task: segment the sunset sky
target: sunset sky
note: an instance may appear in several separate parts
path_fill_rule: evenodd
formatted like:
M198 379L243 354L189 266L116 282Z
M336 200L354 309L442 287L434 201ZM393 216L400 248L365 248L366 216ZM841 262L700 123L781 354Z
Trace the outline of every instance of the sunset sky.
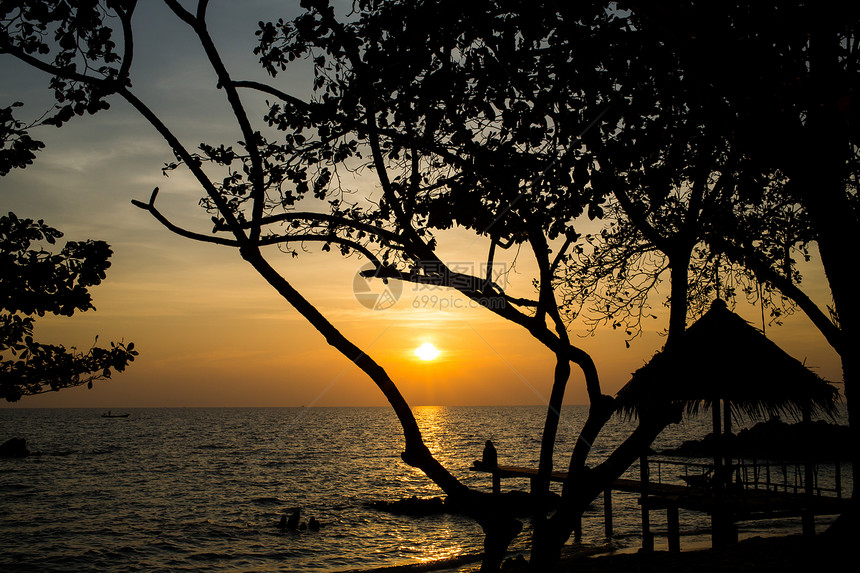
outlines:
M128 371L90 389L80 388L24 399L11 407L285 406L382 405L385 400L370 380L333 349L230 248L194 243L169 233L147 214L131 205L130 199L146 200L154 187L161 187L160 208L176 221L206 233L212 226L197 202L203 192L183 173L164 178L159 168L173 157L163 140L121 100L113 98L111 111L74 120L62 129L42 128L33 135L47 144L34 165L0 179L0 210L47 222L65 232L65 240L101 239L111 243L114 253L106 282L92 291L97 310L67 318L44 318L36 323L40 340L88 348L94 339L133 341L141 354ZM449 291L421 289L405 284L396 305L384 310L368 310L353 295L355 275L366 260L314 251L295 258L271 252L286 277L355 343L384 366L412 405L545 404L554 367L551 354L524 331ZM232 129L213 76L185 27L156 2L142 2L137 17L136 59L132 78L136 92L193 148L199 141L233 143L240 138ZM227 64L237 78L264 79L252 51L257 20L294 17L299 2L212 2L210 26ZM606 392L613 393L662 346L665 313L646 326L646 334L626 349L623 334L607 329L587 338L582 324L571 325L572 339L595 358ZM842 380L837 356L802 314L766 331L774 341L830 381ZM28 103L20 117L37 118L49 104L48 77L0 55L0 106L22 99ZM486 254L487 242L457 229L440 237L440 251L446 261L477 266ZM520 293L529 293L533 264L525 249L515 260L508 256L509 280ZM820 270L813 259L803 283L819 304L829 303ZM278 79L279 85L299 96L308 95L309 67ZM587 402L580 372L574 370L565 403L578 404ZM413 351L426 342L442 351L435 360L421 360ZM740 315L761 328L759 309L739 306ZM357 191L371 193L372 180L355 181ZM266 109L259 103L249 111L259 119Z

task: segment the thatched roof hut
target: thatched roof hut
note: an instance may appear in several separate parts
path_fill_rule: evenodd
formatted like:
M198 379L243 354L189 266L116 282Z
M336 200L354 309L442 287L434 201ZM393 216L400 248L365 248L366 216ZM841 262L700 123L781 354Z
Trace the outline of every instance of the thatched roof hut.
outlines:
M649 363L635 372L629 382L617 394L620 411L629 416L635 416L641 407L656 403L683 402L689 414L719 406L719 399L731 404L734 416L741 412L752 419L784 413L799 419L803 413L833 415L838 398L837 390L771 341L759 330L728 309L725 302L717 299L704 316L688 328L684 336L670 348L657 353Z

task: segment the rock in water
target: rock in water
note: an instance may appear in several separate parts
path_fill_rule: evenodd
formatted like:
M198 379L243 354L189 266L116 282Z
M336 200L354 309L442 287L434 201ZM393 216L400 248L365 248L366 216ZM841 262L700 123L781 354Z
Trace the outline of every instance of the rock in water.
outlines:
M26 446L26 440L23 438L11 438L0 446L0 457L13 457L17 458L29 456L30 452Z

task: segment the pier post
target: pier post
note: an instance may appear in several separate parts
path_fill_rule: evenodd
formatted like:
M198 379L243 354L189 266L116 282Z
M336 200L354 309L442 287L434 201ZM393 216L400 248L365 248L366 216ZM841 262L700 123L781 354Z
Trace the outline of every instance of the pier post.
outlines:
M669 552L677 553L680 552L680 535L679 508L675 505L670 505L667 509L667 522L668 548Z
M837 499L842 499L842 493L841 470L841 465L840 460L837 459L835 462L835 483L836 495Z
M612 490L611 487L604 490L604 503L605 525L605 533L606 537L611 537L613 534L613 524L612 501Z
M804 536L815 536L814 511L814 506L815 502L814 495L814 487L813 482L814 478L812 464L813 462L807 460L805 467L805 473L804 478L805 484L805 491L804 495L805 503L805 507L801 514L802 524L802 532Z
M812 508L813 507L809 506L801 512L802 532L803 536L807 537L811 537L815 535L814 513Z
M814 511L814 490L815 470L811 452L806 452L806 457L804 465L804 472L805 500L806 506L801 515L802 523L802 532L804 536L815 536ZM810 408L807 404L803 410L803 422L808 425L811 424L811 413Z
M640 457L640 470L641 492L640 500L642 515L642 550L646 552L652 552L654 549L654 540L653 535L650 530L650 518L648 500L648 492L649 472L647 454Z

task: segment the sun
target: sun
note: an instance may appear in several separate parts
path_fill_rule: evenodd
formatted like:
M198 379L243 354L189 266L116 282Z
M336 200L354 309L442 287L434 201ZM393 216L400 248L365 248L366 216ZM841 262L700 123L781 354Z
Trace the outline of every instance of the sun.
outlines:
M414 350L414 355L420 359L424 361L430 361L434 360L439 357L442 352L431 343L424 343L419 347Z

